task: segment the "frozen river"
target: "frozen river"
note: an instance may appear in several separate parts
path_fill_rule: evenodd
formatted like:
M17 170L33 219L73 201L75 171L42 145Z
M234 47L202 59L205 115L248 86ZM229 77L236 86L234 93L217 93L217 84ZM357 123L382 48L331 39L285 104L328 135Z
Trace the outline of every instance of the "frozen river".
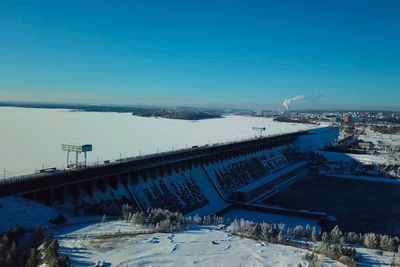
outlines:
M259 118L239 116L229 116L224 118L196 121L175 120L160 118L149 118L133 116L129 113L84 112L56 109L39 109L0 107L0 177L4 177L4 169L7 177L24 174L32 173L39 169L52 167L63 168L67 165L67 159L66 152L61 150L61 144L93 144L93 151L88 153L88 162L93 163L122 158L173 150L194 146L239 140L254 137L257 133L253 132L252 127L266 127L265 135L270 135L301 130L310 128L310 125L273 122L271 118ZM70 154L70 160L74 160L74 155ZM79 161L83 161L82 154Z

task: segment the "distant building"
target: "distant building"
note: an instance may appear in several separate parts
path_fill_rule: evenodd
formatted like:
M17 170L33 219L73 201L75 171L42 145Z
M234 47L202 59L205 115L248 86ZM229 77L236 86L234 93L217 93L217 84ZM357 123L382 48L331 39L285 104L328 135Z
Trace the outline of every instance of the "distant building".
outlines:
M350 124L351 118L350 114L344 114L344 122L348 124L349 122Z

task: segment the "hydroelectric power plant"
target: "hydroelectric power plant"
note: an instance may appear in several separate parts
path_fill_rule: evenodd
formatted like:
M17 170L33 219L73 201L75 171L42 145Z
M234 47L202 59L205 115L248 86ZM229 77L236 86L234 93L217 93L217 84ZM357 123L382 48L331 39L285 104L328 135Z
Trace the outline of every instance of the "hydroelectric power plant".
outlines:
M0 196L22 196L54 207L59 206L73 209L76 214L103 214L119 215L121 205L128 204L137 210L146 211L153 208L163 208L191 215L199 214L201 216L219 213L233 206L243 208L311 218L321 220L326 219L326 214L312 212L276 209L258 204L282 188L306 176L309 171L308 161L292 157L292 153L306 153L323 148L331 143L338 136L338 127L326 127L311 130L266 137L261 137L233 143L217 144L127 159L122 159L115 162L64 171L23 176L2 180L0 184Z

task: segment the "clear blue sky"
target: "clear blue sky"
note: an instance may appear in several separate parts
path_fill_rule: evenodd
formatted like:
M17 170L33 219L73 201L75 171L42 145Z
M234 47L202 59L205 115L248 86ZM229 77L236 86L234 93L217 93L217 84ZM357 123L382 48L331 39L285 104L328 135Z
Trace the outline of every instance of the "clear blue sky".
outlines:
M338 0L300 1L187 1L35 1L1 0L0 5L0 100L8 100L106 103L117 104L147 104L228 105L244 107L281 108L283 99L303 94L306 98L292 108L367 108L400 109L400 1L342 1Z

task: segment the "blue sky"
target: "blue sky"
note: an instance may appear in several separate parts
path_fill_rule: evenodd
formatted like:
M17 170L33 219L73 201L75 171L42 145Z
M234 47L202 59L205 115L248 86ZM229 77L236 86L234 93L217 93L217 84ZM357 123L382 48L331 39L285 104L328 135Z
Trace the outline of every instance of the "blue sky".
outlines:
M120 104L171 104L205 106L223 106L273 109L280 108L284 98L305 95L305 99L292 108L394 109L400 110L400 1L199 1L14 1L2 0L0 4L0 100L76 102Z

